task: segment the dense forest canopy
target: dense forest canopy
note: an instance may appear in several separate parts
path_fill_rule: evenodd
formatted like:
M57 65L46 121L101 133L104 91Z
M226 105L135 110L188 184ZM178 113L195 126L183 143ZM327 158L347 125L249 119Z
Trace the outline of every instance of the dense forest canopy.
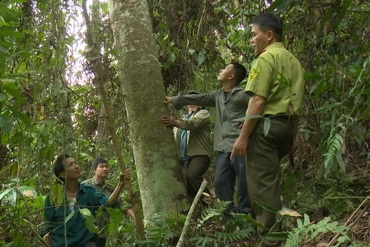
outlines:
M366 0L277 0L273 1L219 0L196 1L192 0L147 0L166 95L179 95L190 89L208 93L221 87L215 78L220 68L232 61L239 61L249 70L254 57L250 42L249 22L261 12L273 12L280 15L284 23L284 44L301 62L305 70L306 92L299 130L299 149L294 158L294 167L287 160L283 160L281 185L284 190L284 206L305 215L299 218L283 218L286 234L274 237L288 238L286 246L314 246L319 240L330 242L336 233L340 235L338 242L347 242L351 246L364 246L370 241L368 208L365 204L369 193L370 109L370 2ZM91 162L96 156L108 157L113 173L112 180L117 178L119 171L103 103L95 81L94 61L98 61L103 68L109 102L113 110L117 136L127 167L133 171L132 186L137 193L139 188L135 173L135 163L129 131L122 83L118 71L117 61L121 55L116 48L107 1L87 1L92 29L88 36L83 16L82 0L2 0L0 4L0 194L0 246L43 246L40 235L44 197L56 183L50 167L57 154L68 153L75 157L82 169L82 178L89 178ZM214 205L214 211L202 213L200 223L191 225L191 236L187 246L209 246L216 242L223 246L244 246L250 229L238 233L236 229L223 230L217 221L218 205ZM146 245L151 246L175 246L174 241L181 231L184 218L164 219L158 216L158 224L164 234L159 234L156 227L146 229ZM131 222L115 221L111 231L115 237L111 246L135 243L135 225ZM97 52L93 57L88 42L94 42ZM240 218L241 224L253 225L253 220ZM208 173L209 181L213 180L214 171L212 166ZM210 110L214 121L214 112Z

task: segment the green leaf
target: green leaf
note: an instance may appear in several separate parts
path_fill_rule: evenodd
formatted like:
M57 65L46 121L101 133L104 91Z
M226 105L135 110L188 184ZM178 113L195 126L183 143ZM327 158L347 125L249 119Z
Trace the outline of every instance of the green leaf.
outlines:
M263 209L271 213L275 214L279 211L272 208L265 203L264 202L256 201L255 203L261 207Z
M316 108L316 112L321 112L330 110L339 106L343 103L340 102L336 102L336 103L329 104L324 106L317 109Z
M267 136L269 132L271 124L271 122L270 118L266 117L268 118L264 118L264 126L263 130L264 132L264 136Z
M9 53L8 52L8 50L1 45L0 46L0 52L4 53L5 54Z
M268 240L280 241L284 241L288 238L288 234L290 233L287 232L272 232L265 234L265 238Z
M18 171L18 164L17 163L13 163L12 165L11 163L10 172L12 176L16 176Z
M331 19L335 12L335 9L338 9L336 8L340 6L331 6L328 8L326 8L326 13L322 20L322 25L323 25L330 19Z
M56 206L56 207L60 206L63 202L65 197L65 194L61 185L59 184L55 184L51 186L50 190L49 201L50 199L50 204Z
M5 132L10 132L12 128L12 124L9 118L3 115L0 115L0 128Z
M201 52L199 52L197 58L198 65L202 64L205 60L205 57L203 53Z
M172 63L173 62L176 60L176 55L173 53L171 53L169 57L169 59Z
M338 164L342 171L345 172L346 170L346 164L342 155L338 149L338 151L336 157Z
M352 123L352 128L354 136L358 144L361 145L362 143L362 139L360 133L359 127L358 126L357 121L354 120Z
M96 226L95 225L95 218L92 214L90 210L86 208L83 208L79 210L79 211L81 215L85 220L85 224L88 230L92 233L98 234L98 230Z
M248 214L236 214L232 213L232 215L234 215L243 219L244 219L254 225L262 229L268 230L265 226L260 223L259 223L255 220Z
M193 55L196 51L197 50L191 49L188 50L189 54Z
M17 119L22 121L24 124L27 129L30 125L31 127L31 122L29 118L23 113L19 111L15 108L11 106L8 106L8 107L12 112L12 113Z
M320 74L318 74L311 72L306 72L304 75L304 79L307 80L313 80L311 81L315 80L319 80L323 78L322 77Z
M13 188L9 188L7 189L0 194L0 200L2 200L2 198L8 194L13 190L15 189Z
M286 8L287 6L288 0L276 0L268 7L269 8L265 11L271 13L276 12L280 12Z
M72 218L75 212L76 211L73 211L66 217L65 222L66 223Z
M338 28L338 25L342 22L345 15L346 14L349 7L352 3L354 1L350 0L346 0L342 7L341 11L338 11L336 17L335 21L332 28L334 29L334 30Z
M3 89L11 95L17 98L21 98L21 95L18 89L17 90L17 86L14 84L14 80L6 79L2 79L3 83L4 81Z
M5 95L1 93L0 94L0 102L2 102L6 100L6 95Z
M118 226L122 221L123 215L121 210L117 208L113 208L107 207L106 210L107 211L109 215L113 222L114 221Z
M310 223L310 219L308 215L306 214L304 214L304 223L303 224L304 226L308 226Z
M4 19L1 15L0 18L0 27L3 26L9 26L9 25Z

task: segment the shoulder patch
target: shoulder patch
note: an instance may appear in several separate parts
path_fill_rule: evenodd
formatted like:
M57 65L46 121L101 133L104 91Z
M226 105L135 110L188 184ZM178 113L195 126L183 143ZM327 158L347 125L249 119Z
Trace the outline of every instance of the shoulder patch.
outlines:
M248 79L248 81L253 79L257 77L260 73L260 69L258 68L252 68L252 69L249 74Z

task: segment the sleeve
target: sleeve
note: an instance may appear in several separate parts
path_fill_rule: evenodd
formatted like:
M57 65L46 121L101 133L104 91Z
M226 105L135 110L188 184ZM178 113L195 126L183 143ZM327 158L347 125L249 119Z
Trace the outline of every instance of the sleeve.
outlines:
M214 92L205 94L195 94L178 96L174 97L172 103L176 109L181 109L183 106L188 105L206 106L213 107L216 105L216 99L217 91Z
M89 186L91 190L90 191L93 200L93 204L96 206L100 206L107 207L108 205L108 200L109 196L104 195L104 194L94 187L93 186Z
M125 201L120 198L119 198L117 202L118 205L122 212L124 212L129 209L133 207Z
M209 125L210 121L210 115L208 111L204 110L199 110L201 111L196 112L194 116L191 118L187 120L177 120L178 122L178 128L184 129L192 131L207 125Z
M269 94L273 78L273 67L271 62L268 61L270 60L267 56L259 55L261 56L257 58L253 64L249 74L245 91L247 94L252 95L254 94L267 98Z
M53 228L52 221L54 214L54 209L50 203L49 195L45 198L44 207L44 220L43 225L42 225L40 234L42 237L48 233L51 232Z
M54 213L54 209L50 202L49 196L51 195L49 195L45 198L44 207L44 219L47 221L51 221L53 217Z

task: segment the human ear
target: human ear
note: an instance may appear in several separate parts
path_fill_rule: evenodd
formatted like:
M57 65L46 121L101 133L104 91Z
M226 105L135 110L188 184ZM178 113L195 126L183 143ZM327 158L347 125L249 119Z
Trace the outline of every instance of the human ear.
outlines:
M268 30L267 33L267 39L268 41L272 41L274 38L274 34L272 30Z

